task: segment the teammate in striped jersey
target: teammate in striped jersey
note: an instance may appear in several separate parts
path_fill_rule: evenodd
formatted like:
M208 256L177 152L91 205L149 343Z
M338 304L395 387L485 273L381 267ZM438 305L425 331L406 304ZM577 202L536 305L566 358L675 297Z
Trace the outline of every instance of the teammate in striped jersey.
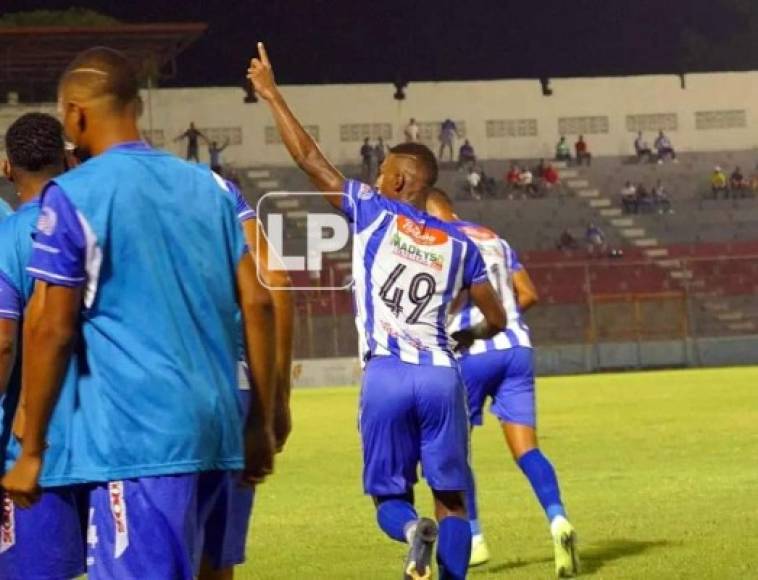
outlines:
M404 570L405 578L427 578L433 544L439 531L438 561L442 580L466 577L471 545L471 531L466 516L464 492L468 484L468 425L464 390L445 327L453 297L464 287L484 314L482 322L461 332L461 340L489 339L505 327L505 313L489 281L476 245L457 229L424 213L427 189L437 178L437 164L432 152L420 144L403 144L392 149L382 166L376 189L347 179L331 165L290 110L277 87L264 47L259 43L259 58L252 59L249 76L258 95L269 104L283 141L292 156L334 207L345 212L354 232L353 272L358 323L361 332L362 356L367 360L362 387L360 423L364 454L364 490L374 498L379 526L391 539L412 544ZM439 528L430 520L419 518L413 505L413 490L419 461L434 496Z
M428 196L427 209L431 214L451 223L476 243L486 264L489 278L501 299L508 316L507 329L490 339L476 341L461 352L460 365L467 390L470 416L472 425L481 425L483 406L487 398L492 398L491 411L500 421L510 451L532 487L549 520L554 543L556 572L559 577L573 576L578 573L575 530L567 520L554 468L538 447L536 426L534 357L528 328L521 318L522 312L537 303L537 294L529 277L514 251L507 242L485 227L460 220L454 213L451 201L445 193L436 189ZM490 559L478 520L473 472L466 497L473 537L471 565L481 564ZM461 308L449 321L450 332L458 332L481 321L482 314L465 294Z

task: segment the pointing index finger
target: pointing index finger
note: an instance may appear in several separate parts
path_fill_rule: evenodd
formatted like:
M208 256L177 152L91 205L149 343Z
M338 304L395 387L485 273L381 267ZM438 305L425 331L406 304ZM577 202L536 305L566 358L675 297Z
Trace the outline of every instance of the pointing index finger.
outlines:
M270 66L270 62L264 45L263 42L258 42L258 51L260 59L263 64L267 66Z

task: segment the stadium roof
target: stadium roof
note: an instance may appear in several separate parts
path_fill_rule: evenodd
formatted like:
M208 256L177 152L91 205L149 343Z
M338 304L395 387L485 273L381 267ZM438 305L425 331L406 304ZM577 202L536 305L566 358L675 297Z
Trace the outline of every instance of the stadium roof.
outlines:
M80 51L95 46L106 46L120 50L133 60L143 74L154 69L169 77L175 73L175 58L206 31L208 24L195 22L191 23L126 24L80 27L60 27L56 26L0 28L0 86L5 90L21 90L41 85L49 88L54 85L63 69Z

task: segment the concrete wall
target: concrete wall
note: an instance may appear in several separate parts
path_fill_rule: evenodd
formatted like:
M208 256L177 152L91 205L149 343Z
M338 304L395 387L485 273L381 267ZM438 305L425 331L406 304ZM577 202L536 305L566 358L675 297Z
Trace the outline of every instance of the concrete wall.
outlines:
M551 156L559 133L560 120L584 131L595 155L628 155L634 135L628 124L630 115L671 115L666 120L647 117L649 138L661 122L676 124L669 132L676 148L691 151L749 149L758 146L758 72L686 75L686 90L682 90L678 76L651 76L552 80L552 97L544 97L536 80L429 83L411 83L406 90L406 101L393 100L394 89L390 84L287 86L282 89L304 124L317 127L323 149L336 163L355 162L360 142L341 139L341 124L374 124L373 130L390 130L393 144L402 139L402 129L410 116L422 123L437 123L448 117L464 122L467 133L481 158L507 158ZM226 161L241 165L276 165L290 162L281 144L266 142L266 128L274 125L265 104L244 104L241 88L157 89L146 101L148 105L142 126L152 125L157 144L179 152L183 146L172 141L192 120L201 128L214 129L217 136L231 136L233 144L225 153ZM487 122L521 120L520 136L487 136ZM0 134L24 107L0 106ZM717 112L703 121L715 129L696 128L696 113ZM594 132L576 117L595 117ZM727 111L737 111L731 118L723 113Z
M758 364L758 335L719 338L705 338L688 341L661 341L637 343L603 343L596 345L577 344L536 348L537 372L540 376L588 373L602 371L618 371L630 369L646 369L680 367L708 367ZM358 358L334 358L330 359L306 359L295 362L293 384L296 388L356 385L360 384L361 372Z

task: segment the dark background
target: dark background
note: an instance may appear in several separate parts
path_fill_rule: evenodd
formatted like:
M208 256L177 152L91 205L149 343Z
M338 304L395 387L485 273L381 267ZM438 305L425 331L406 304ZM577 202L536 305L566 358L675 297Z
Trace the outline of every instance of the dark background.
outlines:
M127 22L207 21L209 32L179 57L178 77L164 80L163 85L241 85L248 60L258 39L266 42L282 83L366 82L610 75L758 69L758 0L472 0L466 1L438 0L265 0L113 0L109 2L81 0L0 0L4 12L77 7L93 9Z

